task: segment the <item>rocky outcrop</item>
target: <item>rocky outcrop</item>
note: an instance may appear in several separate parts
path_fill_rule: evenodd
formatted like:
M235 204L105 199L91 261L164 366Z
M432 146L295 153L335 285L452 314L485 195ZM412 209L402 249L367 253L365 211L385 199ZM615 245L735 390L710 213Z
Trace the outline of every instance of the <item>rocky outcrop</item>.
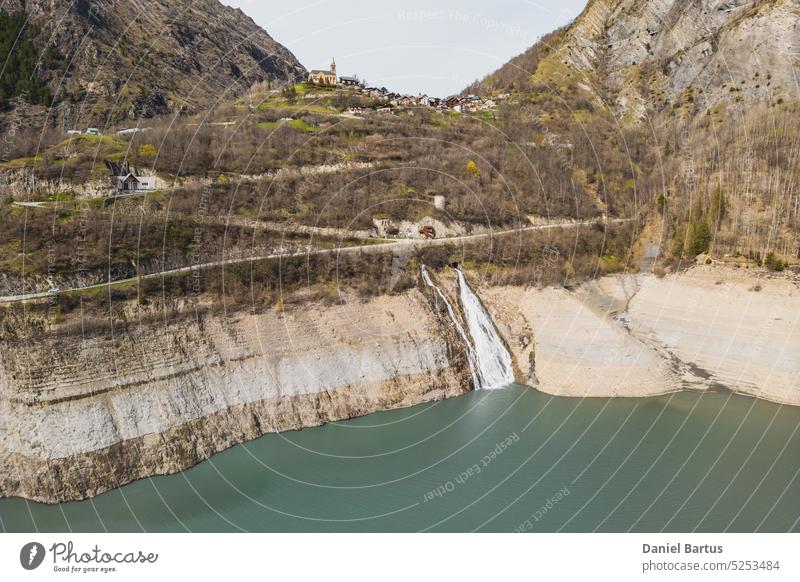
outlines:
M0 171L0 190L9 198L20 202L37 201L47 201L50 196L59 193L68 192L77 198L84 199L95 199L111 196L114 192L110 174L106 179L94 180L70 180L58 178L54 179L43 178L30 168L23 168Z
M376 298L365 303L331 306L310 304L264 313L174 321L115 333L113 337L80 338L59 336L48 339L4 341L0 351L0 493L49 502L89 497L138 478L182 470L232 445L271 432L291 430L462 394L471 388L464 350L442 308L416 289L399 296Z

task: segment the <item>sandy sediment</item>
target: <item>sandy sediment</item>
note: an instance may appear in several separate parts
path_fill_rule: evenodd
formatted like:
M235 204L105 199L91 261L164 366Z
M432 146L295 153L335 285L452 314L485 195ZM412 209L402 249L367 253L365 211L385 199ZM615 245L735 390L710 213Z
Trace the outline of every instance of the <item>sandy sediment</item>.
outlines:
M534 381L539 390L562 396L648 396L683 389L708 390L730 390L781 403L800 405L800 286L790 277L714 265L697 267L659 279L650 275L625 275L606 277L569 290L563 288L527 289L516 287L484 289L480 291L514 356L522 380Z
M693 268L682 274L662 279L647 277L642 279L641 287L630 301L627 316L633 332L662 346L679 361L689 364L706 387L719 386L779 403L800 405L800 286L788 277L752 274L749 270L704 266Z
M496 321L503 321L498 326L514 356L523 380L533 382L538 389L547 393L566 396L645 396L666 393L680 388L667 363L650 347L632 337L609 315L593 309L574 293L558 288L526 291L520 288L499 288L482 292Z

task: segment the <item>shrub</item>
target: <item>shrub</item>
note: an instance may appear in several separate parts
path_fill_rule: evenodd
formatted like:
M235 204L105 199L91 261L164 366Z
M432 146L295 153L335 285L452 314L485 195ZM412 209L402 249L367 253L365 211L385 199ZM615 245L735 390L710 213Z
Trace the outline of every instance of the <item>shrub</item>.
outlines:
M625 269L624 267L617 258L616 256L610 255L606 255L601 257L600 258L600 267L603 273L609 274L619 272Z
M158 153L158 151L154 145L150 144L142 144L139 148L139 156L145 158L155 158Z
M689 225L686 238L686 244L685 251L693 258L700 254L708 252L711 240L711 234L705 217L696 221L692 221Z
M763 262L763 265L772 271L777 272L781 272L785 270L787 263L781 259L777 257L774 252L769 252Z

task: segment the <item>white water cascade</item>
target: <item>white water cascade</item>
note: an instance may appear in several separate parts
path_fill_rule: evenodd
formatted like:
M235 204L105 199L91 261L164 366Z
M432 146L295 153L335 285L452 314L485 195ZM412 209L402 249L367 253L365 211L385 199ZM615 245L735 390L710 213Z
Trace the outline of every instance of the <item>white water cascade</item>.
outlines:
M433 283L424 264L421 269L422 278L424 282L435 291L437 295L441 298L445 305L449 315L466 346L468 362L474 385L478 390L481 386L476 370L478 369L477 359L471 343L466 333L455 314L451 304L440 288Z
M444 302L449 315L466 346L469 367L475 389L494 389L506 386L514 382L513 367L511 357L498 335L489 316L478 299L469 287L462 272L457 269L461 303L463 307L469 332L469 336L459 321L451 304L440 288L433 283L424 264L421 269L423 281L436 292L437 296Z
M473 339L475 356L476 357L481 389L493 389L505 387L515 381L511 356L499 336L491 319L478 298L470 288L461 270L455 269L458 275L460 294L460 299L465 315L469 332Z

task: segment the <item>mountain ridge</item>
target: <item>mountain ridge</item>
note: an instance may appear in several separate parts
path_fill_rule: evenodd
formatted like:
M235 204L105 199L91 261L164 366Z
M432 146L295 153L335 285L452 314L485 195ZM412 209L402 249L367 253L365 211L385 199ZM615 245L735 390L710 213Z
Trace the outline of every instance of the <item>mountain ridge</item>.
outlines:
M191 112L206 109L225 96L240 94L256 83L280 84L304 77L305 69L291 52L277 42L240 10L225 6L215 0L195 0L155 1L144 4L135 0L52 0L13 0L2 8L7 12L25 12L29 24L37 30L34 40L42 54L55 52L55 63L48 67L39 66L39 74L54 96L57 116L65 118L65 124L105 124L128 118L142 118L185 110Z

